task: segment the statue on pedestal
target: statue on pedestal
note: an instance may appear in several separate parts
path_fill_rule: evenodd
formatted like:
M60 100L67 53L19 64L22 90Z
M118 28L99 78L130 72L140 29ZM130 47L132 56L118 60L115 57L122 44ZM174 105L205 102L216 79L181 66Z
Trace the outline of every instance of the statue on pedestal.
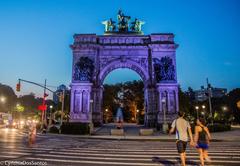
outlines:
M111 17L110 20L103 21L102 24L106 25L105 26L105 32L114 31L116 30L115 20L114 22Z
M131 30L137 32L141 32L141 28L144 23L145 25L145 22L138 20L140 19L135 18L135 20L130 24L132 24L130 28Z
M130 16L125 16L121 10L120 9L117 16L118 20L118 30L121 32L128 32L128 23L131 18Z
M106 25L105 26L105 32L108 33L135 33L140 34L142 33L141 28L143 24L145 24L146 23L136 18L135 19L132 23L131 21L131 25L129 25L129 22L131 18L130 16L126 16L122 11L123 10L119 10L117 16L117 27L115 24L116 22L111 19L113 18L111 18L108 20L103 21L102 24Z

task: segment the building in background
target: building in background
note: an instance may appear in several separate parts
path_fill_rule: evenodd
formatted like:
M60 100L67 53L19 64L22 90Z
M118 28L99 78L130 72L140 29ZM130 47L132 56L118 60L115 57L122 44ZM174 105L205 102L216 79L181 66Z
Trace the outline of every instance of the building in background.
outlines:
M195 101L204 101L208 99L208 89L203 87L203 85L200 90L196 90L194 91ZM225 96L227 93L227 89L225 88L215 88L211 87L211 91L210 93L211 97L215 98L219 98Z

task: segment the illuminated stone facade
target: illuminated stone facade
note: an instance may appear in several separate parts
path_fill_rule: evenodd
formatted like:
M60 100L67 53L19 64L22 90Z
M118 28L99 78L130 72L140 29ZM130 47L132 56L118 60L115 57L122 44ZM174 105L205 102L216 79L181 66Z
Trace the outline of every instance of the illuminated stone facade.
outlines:
M137 72L141 77L145 86L144 90L145 102L145 122L146 126L155 126L163 123L163 112L166 111L166 121L170 123L178 111L178 87L176 69L176 50L177 46L174 41L174 35L170 33L162 34L152 34L148 35L120 33L113 34L104 35L88 34L78 34L74 35L74 42L71 46L73 53L72 81L71 86L71 105L70 122L86 122L103 123L103 111L101 107L102 103L103 89L103 82L106 76L112 71L119 68L128 68Z

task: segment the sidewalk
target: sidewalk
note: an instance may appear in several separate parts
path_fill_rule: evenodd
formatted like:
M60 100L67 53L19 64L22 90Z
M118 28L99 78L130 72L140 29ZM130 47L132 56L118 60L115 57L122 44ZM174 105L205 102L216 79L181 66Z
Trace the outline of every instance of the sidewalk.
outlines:
M164 141L173 142L175 141L175 137L174 133L173 135L164 134L159 132L155 132L155 135L151 136L145 136L133 135L117 136L109 135L111 134L105 135L77 135L51 134L49 135L57 135L61 137L71 137L87 139L94 139L113 140L124 140L143 141L161 141L166 142ZM221 132L211 133L212 137L212 142L229 141L233 142L236 141L240 141L240 126L233 126L232 130L230 131Z

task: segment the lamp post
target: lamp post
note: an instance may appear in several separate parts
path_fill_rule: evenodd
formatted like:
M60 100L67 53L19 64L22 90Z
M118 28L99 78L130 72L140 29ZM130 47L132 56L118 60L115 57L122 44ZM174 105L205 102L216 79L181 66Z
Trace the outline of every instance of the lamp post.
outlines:
M108 113L108 109L106 107L105 112L105 123L108 123L108 115L107 117Z
M50 115L49 120L49 125L53 124L52 123L52 112L53 106L51 105L48 107L50 108L49 112L50 110L49 117Z
M206 106L204 105L202 105L202 110L204 110L200 113L204 116L204 121L205 119L205 110Z
M162 124L163 133L167 133L168 128L168 124L166 122L166 108L165 103L166 105L166 99L162 99L162 103L163 107L162 106L163 110L163 126Z
M199 106L195 106L195 108L197 112L197 119L199 119L199 113L198 115Z
M93 111L92 112L93 106L93 101L91 98L90 102L90 106L89 117L89 130L91 131L89 131L91 135L93 133L93 129L94 127L92 119L92 115Z
M136 120L137 125L138 123L138 116L139 110L137 108L136 112L136 116L135 118Z

